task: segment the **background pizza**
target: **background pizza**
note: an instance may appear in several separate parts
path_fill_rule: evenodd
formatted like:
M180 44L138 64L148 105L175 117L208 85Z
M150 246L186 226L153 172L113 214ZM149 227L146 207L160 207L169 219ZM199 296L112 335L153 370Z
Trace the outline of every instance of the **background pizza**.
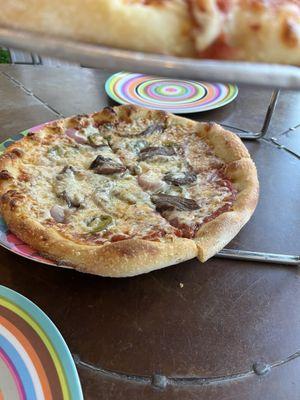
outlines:
M1 6L0 25L84 41L129 49L182 56L257 61L300 65L300 0L140 0L68 0L64 1L54 0L6 0Z

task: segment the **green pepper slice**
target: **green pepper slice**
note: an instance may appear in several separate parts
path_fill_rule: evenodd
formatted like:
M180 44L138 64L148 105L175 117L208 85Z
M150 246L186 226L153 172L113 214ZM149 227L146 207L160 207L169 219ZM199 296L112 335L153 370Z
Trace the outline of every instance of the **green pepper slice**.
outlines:
M51 154L61 156L63 155L63 151L62 148L56 145L57 146L55 146L50 149L49 148L48 154Z
M88 225L91 229L90 233L96 233L100 232L104 230L110 225L112 224L113 220L111 216L107 215L101 215L101 216L94 218Z

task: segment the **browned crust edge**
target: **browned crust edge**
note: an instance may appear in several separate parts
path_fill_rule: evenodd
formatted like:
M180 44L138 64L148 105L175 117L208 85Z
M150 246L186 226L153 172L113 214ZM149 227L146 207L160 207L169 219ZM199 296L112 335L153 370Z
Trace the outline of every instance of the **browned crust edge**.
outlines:
M254 212L258 202L259 196L259 184L255 165L251 159L248 151L242 142L237 136L230 132L225 130L220 126L216 124L209 124L199 132L199 136L213 149L216 155L225 161L226 165L225 172L225 176L230 179L238 193L231 211L225 212L210 222L202 226L197 233L195 241L198 247L198 257L200 261L204 262L222 249L225 245L231 241L248 221Z
M22 208L17 206L12 210L10 204L10 196L2 196L0 204L1 212L10 230L25 242L45 255L63 264L71 265L76 269L81 271L99 275L117 277L131 276L144 273L182 262L197 256L202 263L211 257L228 243L239 231L249 219L253 213L257 204L259 187L256 169L245 146L237 136L216 124L200 123L159 111L153 111L134 106L121 106L112 108L107 108L93 115L96 120L112 120L120 118L138 118L145 116L156 119L164 120L168 118L181 124L189 124L201 139L205 141L226 164L225 175L232 181L235 188L239 193L231 211L222 214L200 228L194 240L179 238L157 242L138 239L133 239L101 246L82 245L65 238L52 228L46 228L38 222L27 217ZM0 170L6 169L13 174L17 170L21 157L13 152L15 148L30 147L30 138L23 138L21 147L19 142L10 146L0 158ZM10 180L0 179L0 194L4 194L10 186Z
M1 204L1 212L10 230L26 243L28 243L42 254L58 262L59 264L71 266L75 269L84 272L103 276L116 277L121 277L132 276L173 265L195 257L197 253L196 245L188 239L176 238L167 242L157 242L138 239L135 240L131 239L100 246L87 245L79 244L65 238L52 228L46 228L39 223L26 217L22 212L18 213L12 213L8 202Z

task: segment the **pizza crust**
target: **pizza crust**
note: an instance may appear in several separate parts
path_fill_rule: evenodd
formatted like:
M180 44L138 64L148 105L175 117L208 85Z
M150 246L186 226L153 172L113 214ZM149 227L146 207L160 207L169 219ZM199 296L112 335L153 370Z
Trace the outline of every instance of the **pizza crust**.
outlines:
M198 258L203 262L211 257L219 251L236 236L243 226L248 222L256 207L259 196L259 185L256 168L246 148L238 137L215 123L211 123L199 132L199 137L212 147L216 155L226 162L225 176L229 178L238 192L236 199L231 210L220 215L212 221L203 225L197 233L195 241L198 247Z
M28 218L22 211L12 210L10 205L13 198L9 196L1 202L1 212L11 232L15 234L22 240L40 252L44 256L56 261L60 265L66 265L82 272L111 277L124 277L137 275L159 269L191 259L197 256L197 247L194 242L188 239L180 238L175 238L166 242L158 242L143 240L126 240L101 246L85 245L79 244L67 239L61 235L55 230L50 228L46 228L38 222Z
M20 238L44 255L60 263L69 265L78 270L99 275L116 277L131 276L179 263L197 256L202 263L214 255L234 237L249 219L253 213L257 204L259 187L255 166L246 148L237 136L214 123L200 123L159 111L154 111L130 105L105 109L93 115L94 119L99 122L123 119L132 121L146 117L152 121L167 121L179 125L188 126L191 133L196 133L200 139L207 143L214 153L225 162L225 177L230 179L237 192L237 196L230 211L224 212L210 222L204 224L198 231L194 239L189 239L167 236L158 241L138 239L131 239L100 245L81 244L67 238L51 227L45 227L35 219L29 218L26 206L26 198L15 189L12 183L12 177L17 176L22 160L22 152L26 150L23 154L30 154L31 143L39 138L28 136L10 146L0 158L0 191L1 197L0 206L1 212L10 230ZM68 125L70 118L63 121L64 126ZM50 133L52 128L46 128ZM60 126L59 122L54 126Z
M233 205L232 210L222 214L210 222L203 225L197 233L195 239L198 249L198 257L202 263L218 252L237 235L242 228L250 219L257 204L259 195L259 185L255 166L250 158L241 158L240 160L231 162L226 169L226 176L232 180L234 186L238 191L237 197Z

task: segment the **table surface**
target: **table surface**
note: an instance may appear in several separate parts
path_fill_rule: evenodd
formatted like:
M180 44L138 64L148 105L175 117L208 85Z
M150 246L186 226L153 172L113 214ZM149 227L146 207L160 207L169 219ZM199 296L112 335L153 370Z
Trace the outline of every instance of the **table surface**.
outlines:
M295 400L300 398L300 352L300 274L298 268L279 265L236 261L214 258L202 265L195 259L173 267L129 279L108 279L43 265L29 261L0 248L0 283L25 295L43 309L60 329L75 359L86 399L150 400L154 399L257 400ZM258 142L245 142L257 166L261 187L260 203L252 219L228 247L248 250L300 255L300 159L272 142L271 137L295 152L300 153L300 92L282 92L266 138ZM110 103L104 91L104 84L109 72L80 68L54 68L34 66L7 66L0 66L0 140L25 129L62 116L95 111ZM238 99L222 109L190 116L198 120L213 120L236 127L256 131L260 130L271 93L267 90L241 88ZM272 366L266 374L254 373L253 366L256 362L264 372L264 363Z

